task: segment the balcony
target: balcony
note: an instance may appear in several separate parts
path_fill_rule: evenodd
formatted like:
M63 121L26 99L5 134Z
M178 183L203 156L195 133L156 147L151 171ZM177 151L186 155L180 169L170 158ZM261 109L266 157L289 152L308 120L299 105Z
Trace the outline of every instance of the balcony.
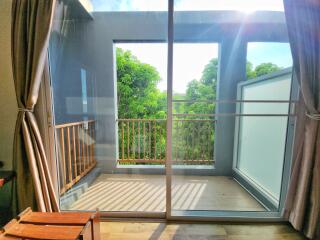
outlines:
M166 141L166 119L118 119L119 145L119 154L118 165L165 165ZM174 120L173 129L174 142L173 147L173 156L172 161L174 165L212 166L214 163L213 156L214 158L214 126L215 120L205 119L178 119Z
M200 11L178 11L174 13L174 31L172 75L171 84L167 77L168 21L166 12L98 12L92 14L94 20L68 21L58 18L54 23L54 29L50 41L50 64L54 104L56 148L60 189L60 205L62 209L115 211L126 212L166 212L166 200L171 199L171 210L183 211L194 210L212 216L216 215L210 211L265 211L268 216L280 211L284 197L290 164L291 150L295 120L294 114L297 84L292 77L291 68L292 64L286 29L285 17L282 12L259 11L251 14L231 11ZM171 154L169 162L165 154L168 150ZM174 116L168 114L170 107Z
M172 208L176 210L200 210L255 211L263 211L276 208L280 195L281 175L272 170L275 165L278 170L282 165L288 120L291 116L289 110L293 103L285 99L279 99L278 96L289 96L291 69L286 69L266 76L238 84L238 100L234 102L224 101L218 104L237 104L236 113L190 116L183 114L179 114L172 121ZM99 161L97 138L97 120L65 123L55 126L58 151L59 166L60 190L62 209L85 210L93 210L97 208L104 211L128 211L161 212L165 211L166 193L165 177L166 157L167 119L118 119L115 123L117 142L117 153L115 158L107 161ZM233 159L224 162L215 160L216 151L224 151L224 145L220 143L225 138L227 131L220 132L216 130L230 118L236 125L232 133L235 141ZM219 173L223 167L234 163L233 174ZM102 170L105 162L110 162L108 171ZM274 135L267 135L271 129L275 130ZM267 96L271 96L275 99L264 100ZM263 169L257 165L263 162ZM266 151L265 157L259 154ZM248 143L256 149L249 148ZM273 152L266 150L272 148ZM267 158L272 155L272 159ZM259 93L258 97L255 92Z
M95 123L94 119L89 121L85 121L62 124L55 126L55 130L57 139L57 146L59 150L57 151L59 154L58 159L59 161L60 195L62 195L70 189L85 176L95 167L97 163L95 157Z
M165 200L166 192L164 182L164 175L158 174L101 174L96 177L89 186L81 182L89 176L96 165L95 152L95 121L85 121L56 125L56 131L60 155L60 191L63 207L72 210L94 210L98 208L103 211L128 211L161 212L165 211ZM266 209L258 202L231 177L219 176L175 176L173 182L172 191L174 195L173 202L173 208L179 210L189 209L194 210L212 209L222 210L262 211ZM125 166L152 167L165 165L165 157L166 119L119 119L118 123L119 135L119 151L121 158L117 160L119 168ZM212 166L213 149L214 131L214 120L176 120L174 126L174 131L181 142L174 146L174 166L191 166L195 168L201 166ZM194 129L198 130L196 134Z

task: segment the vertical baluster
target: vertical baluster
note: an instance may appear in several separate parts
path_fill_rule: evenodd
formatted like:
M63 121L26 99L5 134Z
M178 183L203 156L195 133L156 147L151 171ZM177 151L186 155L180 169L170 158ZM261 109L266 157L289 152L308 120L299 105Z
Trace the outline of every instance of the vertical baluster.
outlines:
M157 134L156 130L157 124L156 125L156 120L154 120L154 160L158 159L157 158L157 137L156 132Z
M68 177L69 183L72 183L72 173L71 154L70 133L70 129L71 128L67 127L67 141L68 157Z
M185 165L189 163L187 162L188 154L188 136L189 132L187 126L188 128L188 122L186 121L182 121L183 125L183 129L184 129L183 133L184 133L183 139L184 143L183 160L183 162Z
M174 135L175 133L174 137L174 141L173 142L175 143L174 147L175 151L173 156L173 160L177 162L178 156L178 143L179 145L178 136L178 121L174 121L173 123L174 125L172 126L175 126Z
M203 124L200 124L201 128L200 126L200 131L201 145L200 144L201 148L201 161L200 165L203 161L204 159L204 136L205 138Z
M127 121L127 159L130 160L130 123L127 119L126 123Z
M211 133L210 122L211 124L210 119L208 123L207 121L207 134L208 138L207 142L207 146L206 159L208 160L207 164L210 164L211 157L210 153L211 137Z
M200 122L198 122L197 127L197 131L198 135L197 133L198 137L197 135L198 143L198 149L197 154L198 152L197 161L198 162L199 162L201 158L201 146L200 131Z
M152 135L151 126L152 128L151 123L153 122L149 121L149 132L148 130L149 134L148 137L149 137L148 141L149 139L149 145L148 143L149 147L149 156L148 156L150 160L152 158L152 154L150 153L152 153L151 146L151 133Z
M74 153L73 155L74 159L73 157L74 161L74 178L76 178L78 176L77 171L77 166L76 151L77 153L76 149L76 145L75 132L75 126L72 126L72 131L73 147L73 153Z
M87 167L86 171L90 166L89 157L89 143L88 145L89 140L88 136L88 132L89 126L87 121L86 126L85 132L86 144L86 161Z
M138 158L139 160L141 156L140 155L140 139L141 141L140 136L140 132L141 134L140 129L140 123L141 123L139 119L137 123L138 123Z
M192 150L190 160L195 160L195 127L196 119L193 123L192 121Z
M90 147L91 146L90 150L91 156L91 162L93 166L94 163L94 140L93 136L94 138L94 132L93 134L94 130L93 128L94 126L94 122L91 122L90 132L91 136L91 143Z
M121 140L122 146L122 161L124 161L124 123L125 122L121 121L121 134L122 142Z
M143 158L145 161L146 157L145 151L146 149L145 145L146 143L146 123L147 122L143 121Z
M178 134L179 138L178 136L179 140L179 161L182 165L183 163L183 135L184 131L183 127L183 123L180 119L179 121L179 136Z
M87 136L88 140L88 157L89 167L92 166L92 153L91 149L92 151L91 144L92 144L91 137L91 122L88 122Z
M95 136L95 122L92 122L92 157L93 163L96 163L95 152L95 141L96 143Z
M78 124L77 127L77 138L78 142L77 140L78 150L77 162L78 168L78 175L80 175L82 170L81 167L81 151L80 136L80 129Z
M84 122L82 125L82 162L81 160L82 164L83 168L82 166L83 172L84 172L86 168L85 157L85 151L86 153L85 146L85 139L84 126Z
M161 142L162 138L162 123L160 120L159 125L159 160L162 160L162 140Z
M132 124L132 146L133 160L135 160L135 144L134 146L135 142L135 123L133 119Z
M66 186L66 168L65 151L65 142L64 144L65 140L64 133L64 128L61 128L60 131L60 136L61 152L62 160L61 158L62 173L62 177L63 187L65 190Z

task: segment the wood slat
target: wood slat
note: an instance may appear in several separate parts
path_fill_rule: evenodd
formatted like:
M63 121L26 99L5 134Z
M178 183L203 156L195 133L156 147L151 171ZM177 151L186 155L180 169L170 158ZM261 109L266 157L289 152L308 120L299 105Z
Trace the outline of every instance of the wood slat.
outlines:
M134 146L135 142L135 122L132 122L132 149L133 159L135 159L135 144Z
M78 145L77 143L78 147L78 155L77 160L78 164L76 165L80 165L78 167L79 169L79 173L83 172L82 171L81 156L81 149L80 134L80 127L78 124L77 129L77 138L78 142L77 140Z
M61 162L62 168L62 182L63 186L62 186L63 188L66 184L66 169L65 154L64 133L64 129L61 129L60 133L60 137L61 153L62 158L61 160L62 164Z
M148 156L150 160L152 158L151 149L151 136L152 132L151 131L152 128L151 123L152 125L151 121L147 122L149 123L149 131L148 132L149 136L147 137L149 137L149 141L147 142L149 142L148 147L149 145L149 154L148 155L150 156Z
M122 122L121 126L122 132L122 136L121 134L122 138L121 140L122 142L122 160L124 160L124 138L125 140L124 133L124 123Z
M68 177L69 181L68 181L69 183L72 182L72 169L71 154L71 145L70 141L71 143L70 136L70 130L68 126L67 128L67 141L68 157Z
M89 125L86 125L85 133L86 143L86 166L88 167L90 166L89 155L90 157L89 150L89 143L88 145L89 141L88 134Z
M81 128L82 142L82 156L81 161L83 172L86 168L85 161L85 147L84 136L85 138L84 131L84 127L83 124Z
M22 223L26 223L56 225L85 225L94 215L93 213L77 212L55 212L51 213L45 212L31 212L21 217L20 222Z
M128 121L126 125L127 125L127 159L130 159L130 124Z
M146 159L146 122L143 122L143 159Z
M93 162L94 163L96 162L95 153L95 141L96 143L95 136L95 122L93 122L92 125L92 141L93 139L92 148Z
M72 131L73 147L73 151L74 155L73 153L74 159L74 176L76 177L78 175L77 170L77 156L76 141L75 126L72 126Z
M69 123L66 123L53 126L55 127L55 129L70 127L73 126L80 126L86 123L96 122L94 121L96 120L89 120L87 121L81 121Z
M140 133L141 135L140 130L140 120L138 123L138 158L142 157L140 155Z
M15 237L19 237L25 239L35 239L48 240L46 239L55 240L62 240L60 239L69 240L74 240L78 238L80 233L83 228L83 226L48 226L44 225L22 224L16 224L16 225L6 231L6 235Z

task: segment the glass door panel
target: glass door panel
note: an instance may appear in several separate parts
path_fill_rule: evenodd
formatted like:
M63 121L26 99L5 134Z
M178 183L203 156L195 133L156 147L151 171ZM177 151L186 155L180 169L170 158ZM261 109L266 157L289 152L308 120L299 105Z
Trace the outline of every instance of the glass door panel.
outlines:
M133 1L92 1L94 12L92 12L93 19L78 19L66 3L58 1L57 9L50 41L50 63L54 101L57 159L59 168L60 204L62 210L98 210L110 213L128 212L140 216L150 213L161 213L163 217L166 207L165 168L166 117L167 107L166 102L167 20L167 1L157 7Z
M190 216L205 217L228 216L268 216L259 213L270 212L279 213L279 206L285 195L292 137L294 117L291 110L294 104L290 101L297 96L292 83L291 56L289 45L286 41L286 25L283 20L278 26L270 24L261 25L257 19L246 12L238 12L238 19L228 11L205 11L205 7L194 12L190 1L175 1L173 49L172 102L172 137L170 167L171 193L170 206L172 216ZM270 15L283 16L283 12L269 12ZM250 39L259 39L260 42L250 42ZM223 12L223 21L218 20ZM245 24L241 19L247 19ZM260 14L257 10L256 17Z

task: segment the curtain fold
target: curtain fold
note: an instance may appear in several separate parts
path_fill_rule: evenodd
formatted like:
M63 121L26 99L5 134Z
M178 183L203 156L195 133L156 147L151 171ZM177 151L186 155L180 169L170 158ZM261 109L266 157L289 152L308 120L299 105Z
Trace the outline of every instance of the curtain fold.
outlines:
M39 90L46 61L49 38L55 4L55 0L12 0L12 67L17 101L19 110L16 123L14 142L14 157L13 161L17 176L17 202L18 212L30 206L40 211L44 212L59 211L58 202L56 198L45 152L39 129L33 111L38 99Z
M297 120L294 155L294 161L285 209L285 216L291 223L295 229L302 231L309 238L315 237L316 229L319 221L320 203L320 129L319 125L320 117L320 18L320 2L315 0L301 0L297 1L289 0L284 0L285 13L295 72L300 85L301 98L304 102L299 106L304 110L303 115L299 114Z

